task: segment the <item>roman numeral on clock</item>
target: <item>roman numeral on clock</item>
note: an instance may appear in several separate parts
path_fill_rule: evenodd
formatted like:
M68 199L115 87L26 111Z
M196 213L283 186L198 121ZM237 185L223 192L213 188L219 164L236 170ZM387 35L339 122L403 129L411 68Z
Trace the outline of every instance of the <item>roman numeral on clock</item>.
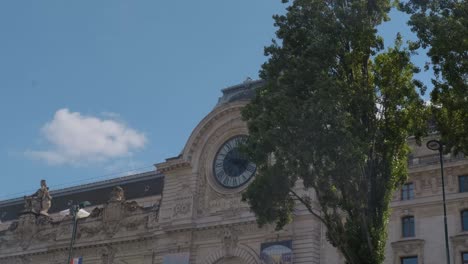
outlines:
M256 167L253 163L249 163L246 169L248 171L252 173L254 173L256 171Z

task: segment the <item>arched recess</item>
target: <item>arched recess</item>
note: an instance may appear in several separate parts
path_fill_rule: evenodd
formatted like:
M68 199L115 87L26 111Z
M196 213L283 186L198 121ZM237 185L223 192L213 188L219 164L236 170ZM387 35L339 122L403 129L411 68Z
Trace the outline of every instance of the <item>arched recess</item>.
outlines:
M212 133L220 127L225 126L231 121L233 117L240 117L240 112L247 102L245 101L231 103L217 107L204 118L197 126L192 132L189 138L184 147L179 159L190 162L195 172L197 169L199 157L202 153L202 146L204 146Z
M261 262L260 261L256 253L251 249L245 246L239 245L231 251L231 256L239 258L242 262L244 264L258 264ZM202 264L216 264L221 262L219 261L225 258L225 250L223 249L219 249L204 259L201 263Z

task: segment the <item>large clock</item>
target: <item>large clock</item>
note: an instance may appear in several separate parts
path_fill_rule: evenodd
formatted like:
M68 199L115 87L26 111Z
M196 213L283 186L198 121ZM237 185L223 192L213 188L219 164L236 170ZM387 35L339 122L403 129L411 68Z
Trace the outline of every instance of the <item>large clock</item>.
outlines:
M240 151L239 146L246 140L247 136L236 136L226 141L218 150L213 163L213 171L216 181L222 186L226 188L236 188L245 184L254 176L256 169L256 165L248 159L246 155Z

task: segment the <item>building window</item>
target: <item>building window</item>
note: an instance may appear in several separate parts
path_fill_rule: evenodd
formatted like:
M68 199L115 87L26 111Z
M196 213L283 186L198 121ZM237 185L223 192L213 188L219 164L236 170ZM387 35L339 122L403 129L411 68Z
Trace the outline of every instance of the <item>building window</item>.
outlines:
M418 264L418 257L416 256L412 256L414 257L402 257L401 260L401 264Z
M468 175L462 175L464 176L459 176L459 191L462 192L468 192Z
M414 217L412 216L408 216L403 218L402 219L402 236L405 237L414 237L415 235L415 228Z
M468 264L468 252L463 252L462 255L462 264Z
M414 197L414 184L412 183L407 183L402 186L401 193L401 200L412 200Z
M465 210L461 212L461 216L462 228L463 231L468 231L468 210Z

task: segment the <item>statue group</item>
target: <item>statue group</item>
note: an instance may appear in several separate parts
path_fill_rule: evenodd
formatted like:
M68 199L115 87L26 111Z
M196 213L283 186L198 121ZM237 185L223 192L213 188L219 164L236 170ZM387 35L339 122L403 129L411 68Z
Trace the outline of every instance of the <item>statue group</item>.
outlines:
M48 215L48 210L49 210L51 206L51 202L52 198L49 192L49 188L48 188L45 180L41 180L41 187L33 194L29 196L24 196L25 204L25 208L24 212L31 212L37 214L44 215Z

